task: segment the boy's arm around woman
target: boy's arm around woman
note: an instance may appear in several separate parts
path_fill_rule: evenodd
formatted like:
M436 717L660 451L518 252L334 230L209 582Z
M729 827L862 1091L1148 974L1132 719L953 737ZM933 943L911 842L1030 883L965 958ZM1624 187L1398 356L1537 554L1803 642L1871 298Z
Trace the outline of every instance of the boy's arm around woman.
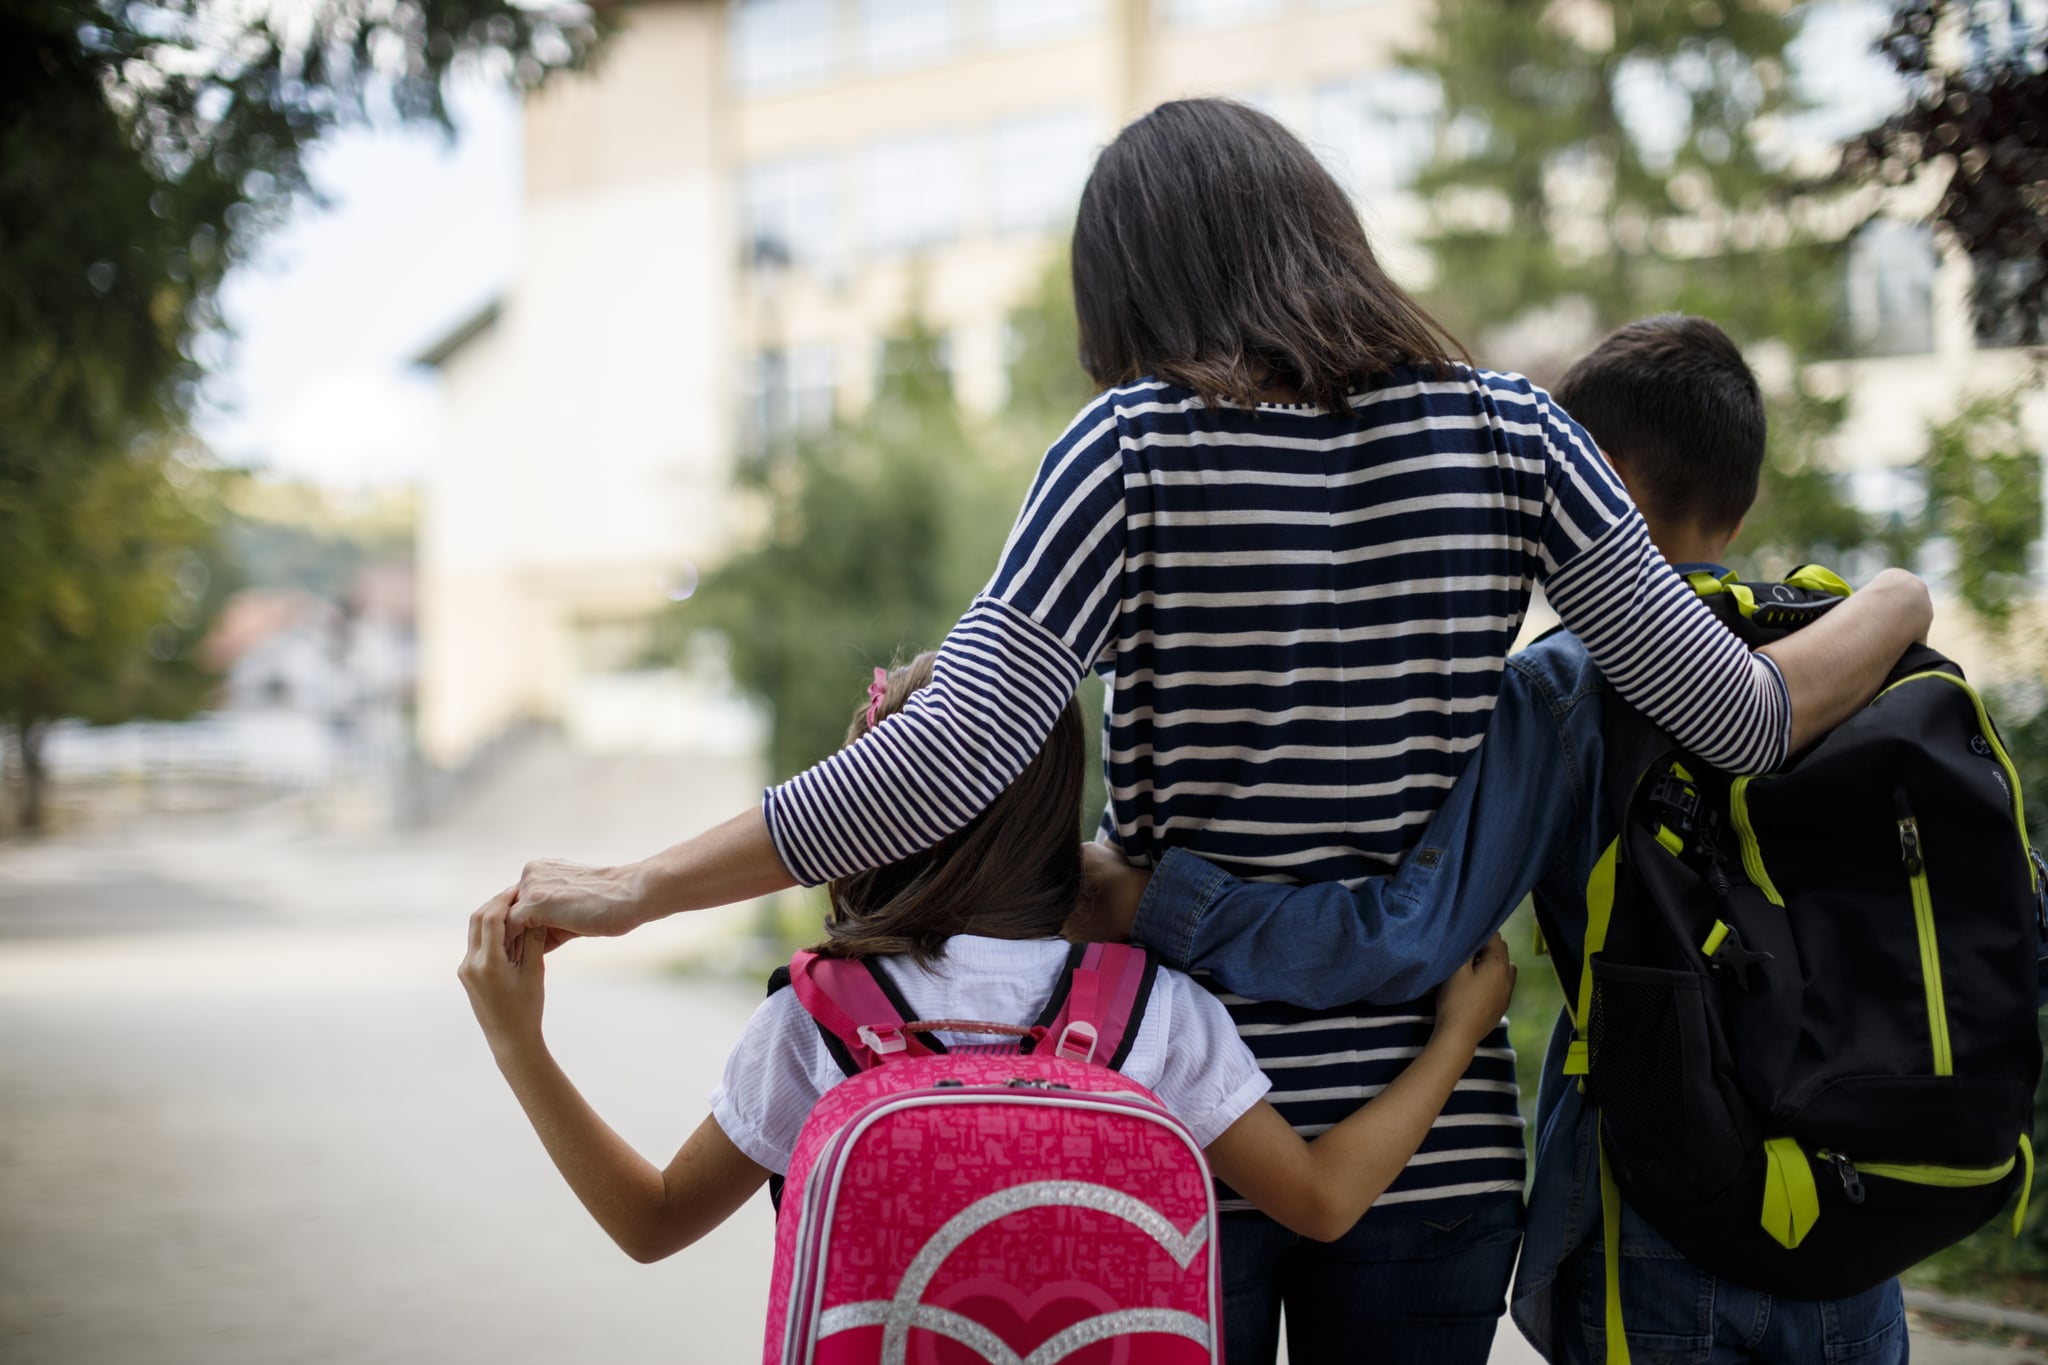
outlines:
M1408 857L1396 871L1350 887L1334 882L1298 886L1244 881L1184 850L1170 850L1152 870L1130 867L1113 847L1089 846L1090 903L1071 924L1070 937L1138 941L1178 970L1206 970L1231 992L1320 1010L1360 1001L1391 1005L1421 998L1495 934L1525 895L1570 853L1573 832L1588 827L1589 776L1601 755L1596 712L1580 708L1587 689L1603 685L1584 649L1562 650L1540 644L1510 659L1486 734ZM1925 636L1933 612L1924 583L1901 570L1887 570L1816 625L1769 648L1795 696L1795 747L1809 745L1869 701L1903 650Z

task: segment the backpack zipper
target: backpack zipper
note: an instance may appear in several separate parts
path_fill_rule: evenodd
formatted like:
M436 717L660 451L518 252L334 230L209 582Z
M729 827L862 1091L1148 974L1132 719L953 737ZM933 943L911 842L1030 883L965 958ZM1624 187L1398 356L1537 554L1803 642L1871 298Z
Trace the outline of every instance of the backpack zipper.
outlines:
M1867 1162L1859 1166L1843 1155L1823 1149L1816 1153L1816 1159L1833 1166L1851 1203L1862 1204L1865 1194L1860 1177L1864 1174L1930 1187L1949 1188L1978 1188L1996 1183L2011 1173L2016 1163L2024 1166L2010 1228L2013 1238L2021 1236L2034 1177L2034 1155L2030 1138L2022 1132L2016 1154L1999 1165L1975 1168L1934 1165Z
M1917 819L1905 805L1902 794L1897 800L1897 825L1902 862L1909 881L1929 1022L1934 1075L1947 1076L1954 1073L1934 914Z
M1997 1166L1974 1168L1936 1165L1869 1162L1858 1163L1839 1153L1823 1150L1817 1153L1818 1158L1834 1167L1851 1202L1862 1202L1861 1174L1921 1185L1948 1188L1980 1187L1998 1182L2010 1174L2018 1158L2016 1154Z
M1764 864L1758 839L1751 821L1747 806L1747 791L1753 777L1744 776L1734 779L1731 790L1731 812L1738 837L1744 869L1750 880L1772 904L1783 907L1785 903L1769 876Z
M1980 730L2007 780L2012 819L2019 838L2022 852L2027 859L2031 884L2038 894L2042 888L2042 869L2037 863L2027 836L2022 793L2017 772L1985 709L1981 697L1968 681L1949 673L1931 670L1909 675L1885 688L1872 700L1872 705L1890 692L1911 683L1925 679L1937 679L1961 689L1969 699L1977 715Z

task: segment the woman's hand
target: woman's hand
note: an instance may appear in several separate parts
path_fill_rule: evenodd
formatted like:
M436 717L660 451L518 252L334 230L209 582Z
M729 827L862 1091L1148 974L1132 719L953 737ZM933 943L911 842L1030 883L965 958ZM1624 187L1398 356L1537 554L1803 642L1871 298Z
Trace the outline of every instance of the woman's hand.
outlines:
M601 867L551 858L528 862L521 873L508 921L514 937L527 930L544 927L548 931L545 947L550 950L573 936L621 936L654 917L647 913L641 864Z
M469 919L468 950L457 972L493 1052L502 1059L512 1051L540 1045L544 997L544 930L535 928L506 942L506 923L514 892L511 888L486 901Z
M636 862L606 868L549 858L527 863L522 873L506 925L513 936L544 925L550 950L568 938L580 936L618 936L665 916L769 895L798 884L779 859L761 809L754 806L711 830Z
M1437 991L1437 1033L1449 1031L1462 1043L1474 1049L1500 1023L1510 1003L1517 974L1502 936L1495 934L1472 961L1459 968Z

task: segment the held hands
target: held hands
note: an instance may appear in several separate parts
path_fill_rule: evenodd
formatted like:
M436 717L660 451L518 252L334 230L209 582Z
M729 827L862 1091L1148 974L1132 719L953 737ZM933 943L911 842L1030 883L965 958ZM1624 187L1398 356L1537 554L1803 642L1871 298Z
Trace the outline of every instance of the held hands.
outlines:
M1496 933L1472 960L1461 967L1437 989L1437 1033L1442 1034L1448 1031L1464 1045L1475 1048L1502 1020L1511 999L1517 973L1502 937Z
M542 927L547 931L545 947L550 950L577 936L619 936L644 923L638 863L606 868L556 859L541 859L525 864L506 920L511 936Z
M1063 934L1070 942L1129 942L1140 905L1150 880L1152 870L1130 864L1119 850L1102 842L1085 842L1081 845L1084 885L1082 901L1065 923Z
M538 926L507 939L507 919L514 893L510 888L485 902L469 919L467 952L457 972L493 1052L502 1058L508 1050L540 1043L544 1000L544 951L546 931Z

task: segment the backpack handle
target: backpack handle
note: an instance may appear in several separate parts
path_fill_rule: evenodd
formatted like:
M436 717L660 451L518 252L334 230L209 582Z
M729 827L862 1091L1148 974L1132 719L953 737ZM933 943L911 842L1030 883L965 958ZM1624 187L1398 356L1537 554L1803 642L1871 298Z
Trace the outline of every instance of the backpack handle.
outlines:
M841 1046L857 1071L870 1070L893 1058L940 1055L944 1047L924 1036L937 1031L978 1032L1028 1039L1030 1049L1050 1037L1055 1057L1116 1068L1128 1053L1157 974L1157 962L1141 949L1127 944L1087 944L1074 947L1044 1017L1030 1027L952 1020L918 1021L872 962L825 958L806 950L793 955L789 979L800 1003L829 1037Z

